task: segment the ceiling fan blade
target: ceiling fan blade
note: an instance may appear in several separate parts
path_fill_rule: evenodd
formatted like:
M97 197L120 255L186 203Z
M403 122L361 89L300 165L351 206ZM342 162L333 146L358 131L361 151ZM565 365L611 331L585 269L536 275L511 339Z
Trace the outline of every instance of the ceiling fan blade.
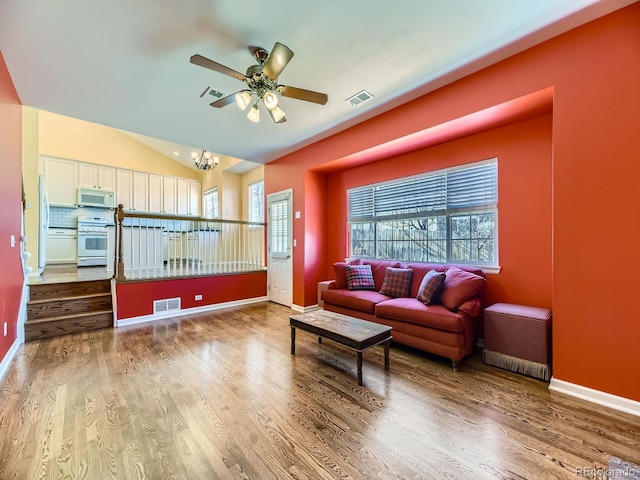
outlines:
M293 87L281 85L278 88L279 93L286 97L302 100L319 104L323 105L327 103L328 99L327 94Z
M278 42L276 42L268 57L263 69L263 74L272 80L276 80L280 74L292 58L294 54L288 47Z
M231 94L221 98L211 103L210 104L211 107L217 108L221 108L235 102L235 96L237 92L232 94Z
M190 63L207 68L232 77L242 81L246 81L246 77L243 74L200 55L196 54L190 58Z

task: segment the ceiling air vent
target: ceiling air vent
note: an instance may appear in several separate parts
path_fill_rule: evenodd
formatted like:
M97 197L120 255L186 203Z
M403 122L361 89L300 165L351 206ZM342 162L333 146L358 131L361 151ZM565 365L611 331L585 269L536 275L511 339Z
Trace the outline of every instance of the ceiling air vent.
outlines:
M345 100L351 104L351 106L356 106L373 98L373 95L366 91L367 90L363 90Z
M176 298L157 300L153 301L153 310L154 314L168 311L177 310L181 310L181 297Z

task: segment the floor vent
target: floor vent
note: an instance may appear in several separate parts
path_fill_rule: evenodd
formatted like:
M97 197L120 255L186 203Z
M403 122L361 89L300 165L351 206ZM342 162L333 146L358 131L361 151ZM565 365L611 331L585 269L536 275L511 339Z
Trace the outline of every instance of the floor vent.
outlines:
M181 301L180 297L176 298L157 300L153 301L153 310L154 314L168 311L177 310L181 310Z
M363 90L345 100L348 102L353 106L359 105L359 104L369 100L374 96L368 92L364 90Z

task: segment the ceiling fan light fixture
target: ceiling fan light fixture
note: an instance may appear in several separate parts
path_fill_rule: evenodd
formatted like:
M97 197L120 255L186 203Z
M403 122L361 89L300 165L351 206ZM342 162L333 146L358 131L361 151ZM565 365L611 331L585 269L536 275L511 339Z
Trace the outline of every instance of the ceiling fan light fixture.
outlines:
M251 121L255 123L259 123L259 113L260 113L256 102L251 108L247 115L247 118Z
M269 111L270 114L272 118L275 123L282 123L287 120L286 119L285 117L285 113L279 106L275 106L274 108Z
M270 110L272 110L278 106L278 98L276 93L272 91L268 91L263 97L263 101L266 107Z
M252 99L252 97L248 90L243 90L243 91L236 93L235 98L236 103L239 107L241 110L245 110L250 104Z

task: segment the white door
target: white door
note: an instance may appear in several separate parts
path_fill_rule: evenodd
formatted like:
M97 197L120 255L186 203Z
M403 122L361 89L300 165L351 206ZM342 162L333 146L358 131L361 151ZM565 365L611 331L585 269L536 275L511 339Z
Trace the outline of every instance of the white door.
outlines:
M293 302L292 286L293 282L292 245L293 241L292 228L292 190L289 190L268 195L268 266L269 300L290 307Z

